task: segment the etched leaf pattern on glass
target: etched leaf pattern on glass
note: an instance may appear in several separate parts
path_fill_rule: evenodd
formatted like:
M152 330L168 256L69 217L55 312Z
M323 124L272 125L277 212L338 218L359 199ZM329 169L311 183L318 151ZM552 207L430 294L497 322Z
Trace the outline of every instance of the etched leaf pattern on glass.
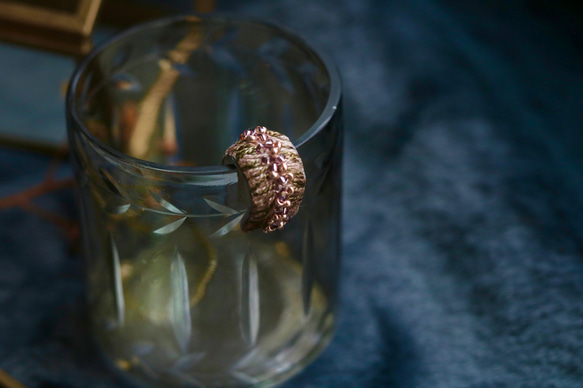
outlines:
M241 274L240 299L239 310L240 308L240 327L243 338L249 346L255 345L259 331L260 319L260 307L259 280L257 264L256 258L250 246L249 247L242 261Z
M234 209L228 207L224 205L218 203L207 198L203 198L204 201L212 208L218 212L230 215L238 214L241 212Z
M244 215L245 214L242 214L235 217L229 221L215 232L210 235L211 238L214 238L221 237L227 234L237 227L240 223Z
M123 203L125 204L115 205L117 204L108 203L105 209L109 214L118 215L124 214L124 213L128 211L131 206L131 204Z
M204 202L210 209L210 213L189 213L169 200L161 193L152 189L144 190L143 199L144 203L136 203L136 208L141 209L147 213L159 214L158 221L151 219L147 222L155 225L152 233L158 235L167 235L176 231L190 218L224 217L225 221L209 237L214 238L221 237L229 233L238 227L244 215L244 211L234 209L207 198L203 198ZM122 185L105 169L99 169L98 171L101 182L100 187L111 195L102 195L98 189L94 191L95 198L108 214L117 215L125 214L132 206L132 200Z
M211 213L189 213L179 207L168 200L161 194L153 190L148 190L144 194L147 202L143 204L137 204L136 207L148 213L159 214L158 221L151 219L147 222L156 226L152 231L153 234L161 235L165 235L173 233L181 227L188 218L202 218L225 217L225 222L215 232L210 235L211 238L221 237L233 231L240 223L243 218L244 211L234 209L207 198L203 198L204 202L210 207ZM105 208L108 213L114 215L121 215L127 212L131 207L130 199L127 198L126 190L105 170L99 170L99 175L102 181L101 187L109 192L108 201L104 200L106 196L99 194L99 190L95 190L94 194L101 207Z
M171 213L178 214L186 214L186 212L185 211L180 209L176 206L164 198L158 193L153 190L148 191L152 198L162 207Z
M176 247L171 261L170 276L171 293L170 294L170 314L172 326L177 343L182 353L187 353L192 333L192 327L190 311L189 284L184 260Z
M244 212L233 209L221 204L211 200L207 198L203 198L207 205L216 211L221 215L228 216L232 216L229 218L227 218L227 222L217 230L208 237L213 238L221 237L229 233L239 225L244 216Z
M313 254L313 229L310 218L307 218L304 230L302 253L302 259L303 263L302 270L302 298L304 314L305 316L309 315L311 307L311 297L314 281Z
M169 234L177 230L184 222L187 218L188 217L180 217L180 218L170 223L158 228L153 231L154 234L162 235Z
M111 250L112 262L112 272L114 284L115 303L118 323L120 327L123 326L125 318L125 302L123 290L123 284L121 271L120 258L119 252L114 238L110 233L109 237Z
M105 169L99 167L98 171L103 183L108 190L113 194L122 198L126 198L125 190L121 186L111 174Z

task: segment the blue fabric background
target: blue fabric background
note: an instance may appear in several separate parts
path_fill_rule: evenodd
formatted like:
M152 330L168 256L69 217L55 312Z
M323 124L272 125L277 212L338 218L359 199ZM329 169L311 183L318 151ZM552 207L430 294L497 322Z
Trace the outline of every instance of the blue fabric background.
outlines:
M582 12L570 2L548 4L542 1L490 2L345 0L219 1L221 10L282 22L331 54L343 75L346 115L343 300L337 336L320 358L284 387L428 387L583 387L583 122L583 40L579 24ZM59 230L31 215L16 209L0 212L0 366L31 388L70 387L126 387L96 356L87 328L81 261L69 249ZM41 179L48 162L45 158L0 148L0 195L11 193ZM72 194L64 192L42 198L42 204L72 215Z

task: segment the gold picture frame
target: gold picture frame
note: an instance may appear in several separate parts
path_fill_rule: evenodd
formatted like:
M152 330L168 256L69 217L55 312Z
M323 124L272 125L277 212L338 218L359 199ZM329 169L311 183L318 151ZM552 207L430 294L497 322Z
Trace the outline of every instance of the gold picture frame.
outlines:
M0 0L0 40L42 49L67 55L78 57L86 55L91 50L91 35L101 4L101 0L76 0L64 1L36 0Z

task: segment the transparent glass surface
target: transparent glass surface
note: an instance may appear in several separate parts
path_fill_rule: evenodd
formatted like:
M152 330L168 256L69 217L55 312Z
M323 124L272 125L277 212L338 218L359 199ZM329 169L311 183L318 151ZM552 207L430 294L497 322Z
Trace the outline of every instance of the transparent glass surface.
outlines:
M301 369L328 343L334 327L339 266L342 139L339 78L332 66L300 39L274 25L217 18L183 17L145 24L124 33L92 52L75 73L67 99L69 141L78 184L84 254L87 264L88 298L94 333L108 361L139 385L155 387L262 387L276 384ZM239 229L249 206L245 185L234 169L220 165L224 150L247 128L259 125L284 133L294 142L303 161L307 178L306 192L299 213L282 231L266 234L261 231L244 233Z

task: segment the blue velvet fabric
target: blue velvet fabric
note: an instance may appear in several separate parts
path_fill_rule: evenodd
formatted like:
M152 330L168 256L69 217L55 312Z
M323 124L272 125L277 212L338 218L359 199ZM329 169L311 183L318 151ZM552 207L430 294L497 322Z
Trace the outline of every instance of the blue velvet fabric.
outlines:
M433 0L384 1L378 0L309 0L218 2L223 11L278 21L299 32L331 55L343 75L346 119L344 195L342 307L336 336L325 352L301 374L285 384L285 388L358 387L477 387L583 387L583 378L583 100L583 42L578 5L567 2L517 1L460 2ZM82 266L57 229L38 218L15 209L0 212L0 366L31 388L64 387L68 388L126 387L99 359L89 339L83 295ZM46 158L0 148L0 196L13 192L41 179L47 164ZM71 214L72 196L67 191L42 198L44 206Z

